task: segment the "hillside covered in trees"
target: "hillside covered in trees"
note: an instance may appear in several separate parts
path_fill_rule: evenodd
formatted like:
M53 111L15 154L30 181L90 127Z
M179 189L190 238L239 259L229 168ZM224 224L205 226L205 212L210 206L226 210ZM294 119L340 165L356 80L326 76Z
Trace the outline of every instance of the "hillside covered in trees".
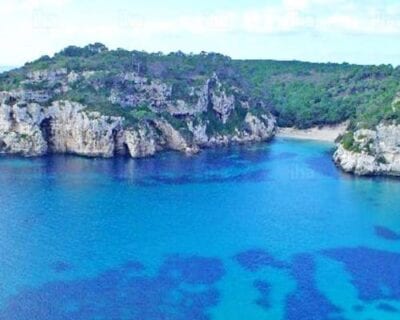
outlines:
M400 84L400 68L389 65L369 66L330 63L322 64L293 61L249 60L237 60L215 53L186 54L179 52L167 54L136 51L128 51L123 49L109 50L102 44L96 43L82 48L73 46L68 47L51 57L45 56L22 67L0 75L0 91L6 91L22 89L42 98L44 103L62 99L79 102L105 114L122 115L133 120L151 116L155 113L162 112L162 101L156 97L164 90L171 104L180 100L191 106L198 98L198 92L193 88L198 88L215 74L221 82L222 89L227 95L234 94L240 102L253 106L253 110L269 110L275 115L280 126L295 126L299 128L305 128L317 125L334 124L350 119L353 127L371 127L384 120L400 120L400 100L398 96ZM68 89L64 88L62 81L57 81L63 71L69 78L79 74ZM144 78L148 86L137 87L134 82ZM47 71L47 78L40 79L42 71ZM236 121L242 121L239 108Z

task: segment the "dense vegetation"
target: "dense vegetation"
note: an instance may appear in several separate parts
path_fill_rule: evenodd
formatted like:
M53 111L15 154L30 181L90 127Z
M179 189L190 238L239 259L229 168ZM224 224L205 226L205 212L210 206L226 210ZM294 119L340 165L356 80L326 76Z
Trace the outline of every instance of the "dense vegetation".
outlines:
M256 61L236 61L243 77L251 80L253 94L262 97L268 102L269 106L278 117L279 124L283 126L296 126L302 128L309 127L313 125L332 124L350 119L362 126L370 127L385 119L400 120L400 113L398 108L393 109L392 104L397 92L400 88L400 68L394 68L390 65L372 66L364 66L344 64L317 64L300 62Z
M72 46L64 49L53 57L45 56L20 68L0 75L0 90L9 90L18 87L25 78L27 71L64 68L78 72L95 70L104 72L95 74L96 79L91 79L91 87L84 83L76 83L74 89L66 94L66 98L85 103L106 113L113 113L117 109L122 113L127 111L121 107L110 104L107 98L112 88L116 86L129 88L129 81L123 81L117 76L122 72L133 71L150 80L157 79L172 86L171 98L194 102L195 97L190 92L191 87L202 85L215 72L229 91L233 88L240 88L241 100L248 101L259 108L268 108L277 116L279 125L304 128L316 125L339 123L350 118L353 126L371 127L383 120L391 120L400 121L400 102L394 103L396 95L399 91L400 79L400 67L395 68L389 65L367 66L328 63L324 64L307 63L294 61L248 60L233 60L228 57L215 53L185 54L178 52L165 55L161 53L149 53L119 49L111 51L101 44L97 43L83 48ZM135 117L148 117L152 114L145 105L135 111Z

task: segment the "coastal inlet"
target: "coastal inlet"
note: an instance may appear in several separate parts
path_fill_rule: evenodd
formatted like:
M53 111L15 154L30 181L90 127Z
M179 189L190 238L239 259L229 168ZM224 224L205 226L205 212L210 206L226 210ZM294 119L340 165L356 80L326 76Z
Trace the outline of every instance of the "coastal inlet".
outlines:
M204 320L254 320L367 319L398 320L400 312L400 218L398 214L400 185L397 180L357 178L341 173L330 160L334 144L278 138L271 143L205 150L194 157L187 157L179 153L166 152L152 158L134 159L120 157L109 159L55 155L36 158L0 157L0 183L3 187L0 196L0 318L8 320L114 319L123 320L185 319Z

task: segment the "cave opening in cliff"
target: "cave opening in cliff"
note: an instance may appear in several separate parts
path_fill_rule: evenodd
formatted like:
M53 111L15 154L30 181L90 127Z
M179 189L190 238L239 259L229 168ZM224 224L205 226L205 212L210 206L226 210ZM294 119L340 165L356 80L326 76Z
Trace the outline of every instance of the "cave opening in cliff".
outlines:
M7 144L2 140L0 140L0 151L4 150L7 146Z
M113 151L114 156L129 156L129 150L128 146L125 142L121 142L121 131L118 129L113 129L112 134L113 141L114 147L114 153Z
M42 133L44 139L47 143L48 147L48 149L51 153L54 149L54 145L52 137L52 127L51 118L47 118L43 120L40 125L40 129Z

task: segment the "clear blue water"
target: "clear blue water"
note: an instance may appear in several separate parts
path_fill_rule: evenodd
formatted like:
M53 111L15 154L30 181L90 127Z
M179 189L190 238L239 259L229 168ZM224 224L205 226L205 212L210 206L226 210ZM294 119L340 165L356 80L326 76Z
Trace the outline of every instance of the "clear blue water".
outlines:
M0 158L0 320L103 319L111 320L139 319L240 320L277 319L300 320L329 319L379 320L400 319L400 180L354 178L340 173L330 161L331 145L287 140L277 140L271 144L206 151L197 156L188 157L175 153L166 153L154 158L140 160L118 159L108 160L61 156L36 159Z

